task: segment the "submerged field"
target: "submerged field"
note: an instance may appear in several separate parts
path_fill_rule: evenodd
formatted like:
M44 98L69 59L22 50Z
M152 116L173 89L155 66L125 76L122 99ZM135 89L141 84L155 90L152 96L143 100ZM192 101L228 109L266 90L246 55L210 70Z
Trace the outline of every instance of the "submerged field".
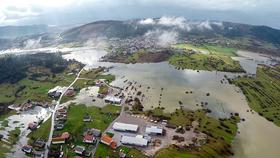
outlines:
M242 91L246 97L250 107L254 110L260 115L264 117L268 120L273 122L277 125L280 126L280 91L280 66L271 67L263 66L263 65L258 67L256 77L240 77L232 81L234 84L241 88Z

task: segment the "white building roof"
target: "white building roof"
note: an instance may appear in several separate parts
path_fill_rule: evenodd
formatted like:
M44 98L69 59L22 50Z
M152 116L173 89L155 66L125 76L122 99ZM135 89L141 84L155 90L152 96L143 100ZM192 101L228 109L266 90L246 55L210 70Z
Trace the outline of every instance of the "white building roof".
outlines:
M140 135L134 136L128 136L124 135L123 137L122 135L121 142L121 143L126 144L141 146L147 146L148 142L148 140L144 138L142 138L144 137Z
M152 133L161 134L163 133L163 129L161 127L153 126L147 126L145 132L145 133L150 134Z
M113 129L115 130L126 131L132 131L137 132L138 128L138 125L130 124L123 123L117 122L116 121L113 125Z
M67 87L63 87L57 86L54 88L49 90L48 93L56 92L60 92L61 93L67 89Z
M121 99L116 97L108 96L107 96L103 99L113 102L119 102L120 104L121 100Z

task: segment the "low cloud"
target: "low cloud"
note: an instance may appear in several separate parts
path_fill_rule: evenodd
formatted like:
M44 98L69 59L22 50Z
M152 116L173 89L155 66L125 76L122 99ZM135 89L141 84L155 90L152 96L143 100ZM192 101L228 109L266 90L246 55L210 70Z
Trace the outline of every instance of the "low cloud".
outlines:
M212 30L212 26L210 25L215 25L221 27L223 27L223 23L221 22L212 22L207 20L205 21L194 21L188 20L183 17L176 17L164 16L159 19L156 20L149 18L142 20L139 21L139 24L145 25L148 24L153 24L166 26L171 27L176 27L185 30L190 31L194 29L201 30Z
M172 26L176 26L180 28L185 28L186 20L184 17L172 17L164 16L159 19L157 24L161 25Z
M155 24L155 21L151 18L146 18L148 19L143 19L139 21L139 24L147 25L148 24Z
M147 38L151 38L155 40L156 41L156 45L160 47L168 47L169 45L177 43L178 37L178 33L175 31L168 31L162 30L156 29L158 30L152 30L147 32L144 36Z
M41 38L40 36L38 39L29 39L23 43L25 43L25 45L24 49L33 49L40 48L43 46L40 44Z

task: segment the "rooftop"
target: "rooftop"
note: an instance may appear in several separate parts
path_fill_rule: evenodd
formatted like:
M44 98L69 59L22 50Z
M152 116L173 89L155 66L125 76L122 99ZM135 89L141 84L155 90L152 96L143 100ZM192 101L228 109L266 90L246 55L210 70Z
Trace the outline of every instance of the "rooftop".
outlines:
M138 125L130 124L123 123L117 122L116 121L113 125L113 129L115 130L126 131L131 131L136 132L138 129Z
M140 146L147 146L148 142L148 140L144 138L143 137L142 135L132 136L128 136L124 135L123 137L122 135L121 142L121 143L126 144Z

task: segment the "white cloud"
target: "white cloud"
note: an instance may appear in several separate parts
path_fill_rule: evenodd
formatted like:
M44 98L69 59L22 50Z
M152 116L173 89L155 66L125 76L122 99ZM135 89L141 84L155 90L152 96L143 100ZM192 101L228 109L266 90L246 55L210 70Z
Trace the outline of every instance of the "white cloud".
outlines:
M143 19L139 21L139 25L140 24L146 25L148 24L152 25L150 24L155 24L155 21L151 18L146 18L148 19Z
M162 25L171 26L177 26L181 28L184 28L185 26L186 19L183 17L172 17L164 16L160 18L158 22L158 24Z
M145 19L144 21L142 20L139 21L139 23L144 25L145 24L150 24L151 22L154 24L168 26L173 27L177 27L184 30L191 31L192 29L205 30L211 30L212 28L213 27L210 25L215 25L221 27L223 27L223 23L221 22L211 22L207 20L205 21L192 21L188 20L183 17L174 17L164 16L157 20L154 20L150 18Z

